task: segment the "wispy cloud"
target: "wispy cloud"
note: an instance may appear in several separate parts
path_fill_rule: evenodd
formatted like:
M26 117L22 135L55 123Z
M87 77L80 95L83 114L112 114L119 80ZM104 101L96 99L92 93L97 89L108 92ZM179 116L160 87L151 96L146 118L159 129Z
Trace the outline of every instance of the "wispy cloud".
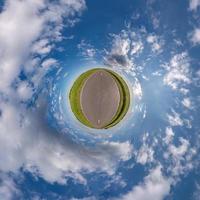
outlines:
M161 53L163 50L164 41L162 39L155 35L148 35L146 41L147 39L147 41L151 46L153 52L156 53Z
M185 98L182 100L183 107L184 106L189 109L192 109L192 103L189 97Z
M199 45L200 43L200 28L196 28L189 34L189 38L193 45Z
M54 48L53 42L61 40L61 32L64 24L63 19L65 17L69 17L73 16L77 13L82 11L85 7L84 1L80 0L70 2L66 1L59 1L56 5L47 1L32 1L34 0L26 1L18 1L20 0L12 1L8 0L5 4L4 9L0 15L0 27L1 31L0 36L0 49L1 81L0 88L1 92L7 93L12 89L11 85L17 78L24 67L30 71L34 72L37 71L37 68L29 69L35 66L25 66L25 63L33 59L38 58L37 63L38 65L41 59L40 56L45 56Z
M12 178L7 175L5 175L1 173L0 174L0 199L9 200L15 199L18 198L18 199L21 198L22 195L21 192L15 183L12 179Z
M75 17L77 13L81 13L85 7L85 2L81 0L71 1L61 0L55 4L50 1L34 1L36 0L22 1L18 0L16 1L8 1L5 5L4 9L0 15L0 25L1 29L0 38L1 69L0 78L1 78L0 91L6 98L1 99L0 108L1 113L0 120L0 153L1 164L0 169L3 172L16 172L21 168L39 176L50 182L58 182L62 184L66 182L66 177L71 176L84 184L86 179L79 173L83 170L90 172L97 170L105 171L110 174L114 173L116 163L122 160L129 160L132 148L129 142L124 142L101 143L94 149L86 149L82 146L77 147L73 142L55 135L55 130L50 128L44 118L46 106L46 98L45 91L38 94L38 98L32 108L27 108L27 106L21 102L32 98L38 88L42 87L42 82L48 71L59 66L55 59L48 56L54 47L56 42L62 40L61 30L64 25L64 18ZM23 72L26 78L22 81L19 75Z
M173 144L173 140L170 140L170 141L167 148L168 148L164 155L164 158L168 160L169 160L168 170L174 178L175 177L179 177L184 173L186 173L191 170L194 166L191 164L194 156L197 154L196 149L191 147L190 142L186 139L182 137L179 137L179 143L181 144L177 145ZM178 178L173 180L176 182L178 179Z
M192 10L197 10L197 9L200 5L200 0L189 0L189 9Z
M183 121L180 116L180 114L173 110L172 109L172 114L167 114L168 120L169 120L169 124L172 126L183 126Z
M181 92L185 85L187 85L191 83L190 74L190 65L189 58L187 52L181 52L183 53L176 54L171 58L170 62L165 64L164 67L165 68L167 72L165 75L163 80L166 85L170 86L173 90L177 90Z
M113 39L112 44L111 51L108 55L106 59L106 64L111 65L109 66L124 67L130 69L133 65L133 63L129 56L128 56L131 50L131 41L127 35L126 33L123 33L119 35L113 35ZM134 52L136 49L135 47L135 49ZM136 44L135 45L136 47Z
M130 191L126 194L118 198L115 199L117 200L141 200L147 200L149 199L160 200L164 199L165 196L169 194L171 182L172 181L163 176L161 169L161 166L157 166L156 168L152 169L146 177L145 177L143 182L138 185L133 187L131 191Z
M97 50L89 43L84 40L81 40L81 41L77 46L82 56L87 60L91 60L92 58L92 61L95 57L97 53Z

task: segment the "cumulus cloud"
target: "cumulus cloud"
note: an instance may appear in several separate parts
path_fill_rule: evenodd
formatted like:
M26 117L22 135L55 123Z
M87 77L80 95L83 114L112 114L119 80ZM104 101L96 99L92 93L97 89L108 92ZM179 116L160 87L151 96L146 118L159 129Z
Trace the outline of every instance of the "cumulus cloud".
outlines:
M200 0L189 0L189 6L190 10L197 10L197 9L200 5Z
M57 61L55 59L51 58L44 60L41 65L43 67L48 69L48 68L56 65L57 63Z
M195 186L195 193L194 191L193 196L194 200L198 200L198 199L200 195L200 187L199 183L196 183Z
M45 77L48 72L58 66L57 61L49 56L49 54L55 46L56 42L63 39L61 32L64 26L70 25L74 24L73 19L85 9L85 2L82 0L75 0L71 1L65 0L56 1L34 0L15 0L17 1L8 0L4 6L4 8L0 15L0 77L1 81L0 86L0 114L0 156L1 162L0 167L0 171L5 172L16 172L20 169L30 172L39 176L52 183L57 182L63 184L66 182L66 178L70 176L85 184L85 180L80 171L89 172L99 170L110 174L114 173L117 162L126 160L130 158L132 148L130 143L108 142L99 143L93 150L74 143L68 138L58 134L55 130L50 127L45 118L47 99L45 89L40 91L43 86L43 81L49 81ZM38 97L32 106L28 107L23 102L34 98L34 94ZM23 80L20 78L22 72L24 74ZM41 93L36 93L38 89Z
M164 43L158 36L154 35L148 35L146 41L147 39L147 41L151 46L153 52L156 53L161 53L163 51L162 47Z
M1 79L0 90L8 90L8 88L16 77L17 77L20 71L23 60L27 53L28 49L33 41L38 37L42 30L43 25L44 21L42 17L37 17L37 12L43 8L44 4L40 1L7 1L5 7L3 11L0 15L0 27L1 31L0 36L0 54L1 60L0 58L1 72Z
M21 81L18 85L17 90L18 96L19 94L19 99L24 100L22 101L26 101L32 97L33 93L33 89L31 85L26 81Z
M70 141L64 136L60 136L46 124L43 114L44 112L42 104L38 104L38 109L34 112L21 109L20 113L17 107L7 104L0 104L0 106L2 113L0 124L0 139L1 143L0 148L0 157L2 161L0 166L2 171L7 172L11 171L15 172L23 166L23 169L42 177L49 182L57 182L64 184L67 176L72 176L84 184L85 182L84 178L80 175L82 170L89 172L97 170L106 172L110 174L114 173L115 168L118 161L128 160L131 156L132 148L131 144L127 142L122 143L114 142L105 142L98 145L93 149L85 149L81 144L77 145Z
M190 40L193 44L194 45L199 45L200 43L200 28L195 28L190 34Z
M18 0L14 1L8 0L5 4L3 10L0 15L0 55L1 77L0 90L8 93L11 89L11 85L17 77L22 69L24 64L29 58L33 53L41 55L46 54L50 52L52 48L52 43L50 46L50 41L55 41L60 39L61 32L63 23L63 17L68 17L74 16L77 12L81 12L85 7L84 1L80 0L72 1L68 1L60 0L57 5L44 0L40 1L35 1L31 0L27 1L22 1Z
M142 139L142 141L143 143L138 151L135 151L136 161L139 163L144 165L150 162L153 162L154 160L154 153L153 144L149 145L146 140L147 140L148 136L149 138L149 133L145 133Z
M170 144L168 143L172 142L174 135L174 133L171 127L167 127L166 130L166 138L165 136L164 141L166 144Z
M175 157L183 156L187 151L189 146L189 142L185 139L181 137L180 139L181 145L179 147L173 146L175 145L170 145L169 148L169 152Z
M180 114L173 110L172 109L172 114L167 114L168 120L169 120L169 124L172 126L183 126L183 121L180 116Z
M132 42L131 55L135 55L136 54L141 53L144 47L142 42L141 41L137 41L137 42L134 41Z
M114 38L112 44L111 51L108 56L106 61L107 63L108 64L112 66L126 67L130 69L133 65L133 63L131 59L129 58L128 54L130 50L131 42L131 41L126 34L121 34L123 35L114 35Z
M132 88L133 92L134 92L134 96L135 96L139 99L141 99L143 95L142 88L140 82L137 80L134 84Z
M170 172L171 176L174 177L174 184L177 180L177 177L189 171L194 167L192 163L192 161L197 152L195 148L191 146L190 141L182 137L179 137L178 140L178 144L174 144L175 137L175 133L173 131L171 127L167 127L166 130L165 134L166 134L165 138L163 140L167 148L164 154L164 158L165 158L168 164L166 164L167 168L167 171Z
M181 137L179 139L180 144L179 146L175 146L175 145L171 143L168 147L168 151L165 155L165 158L170 160L171 163L168 168L168 171L172 171L171 172L173 176L178 176L189 171L190 170L194 167L192 164L192 160L196 153L196 151L194 147L193 149L190 145L189 141Z
M32 48L32 52L35 53L35 52L41 54L41 55L43 54L47 54L51 51L53 46L48 43L50 42L46 39L42 39L36 42L35 43Z
M187 107L185 108L191 109L192 108L192 104L190 98L186 97L188 98L184 98L182 101L183 106Z
M7 200L11 200L16 198L20 198L21 197L21 193L19 189L17 187L15 183L12 179L12 178L8 176L1 173L0 176L1 174L0 183L0 199Z
M153 160L154 150L150 147L147 145L143 145L139 150L137 157L137 162L142 164L144 165L148 162L152 162Z
M123 69L128 72L134 71L135 70L135 66L134 59L140 55L143 51L144 47L144 43L142 39L143 30L141 30L137 33L132 30L128 28L127 30L123 30L118 34L114 34L110 35L112 36L111 48L110 50L106 52L105 63L110 66L119 68Z
M134 76L137 74L141 74L143 69L150 63L151 58L157 56L163 52L163 47L165 43L164 39L161 36L154 33L150 34L147 31L143 26L141 29L136 30L129 25L118 34L110 34L111 40L111 45L110 49L105 51L106 54L104 58L106 65L110 66L119 70L123 70L125 72ZM148 78L143 75L143 78L147 80Z
M183 52L179 54L175 54L171 59L170 62L164 65L164 69L165 68L167 72L165 75L163 80L165 84L169 86L174 90L179 90L181 93L185 89L184 86L189 84L191 83L190 74L190 66L188 54L185 52Z
M96 54L97 53L95 48L90 44L84 40L81 40L81 41L77 46L80 51L81 54L85 59L89 60L94 58Z
M149 175L144 178L144 182L138 185L133 187L131 191L117 199L116 200L140 200L150 200L148 199L160 200L164 199L164 198L170 191L171 180L170 180L163 176L161 169L161 166L157 166L157 167L151 170L149 174Z

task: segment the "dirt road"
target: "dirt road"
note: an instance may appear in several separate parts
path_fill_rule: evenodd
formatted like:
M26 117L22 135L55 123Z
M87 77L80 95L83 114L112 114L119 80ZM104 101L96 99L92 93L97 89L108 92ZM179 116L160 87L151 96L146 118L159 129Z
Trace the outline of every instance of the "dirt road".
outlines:
M112 119L115 115L117 111L120 101L120 93L117 84L114 79L110 73L104 70L99 70L93 74L88 78L83 86L81 93L80 99L81 105L82 110L85 116L95 128L101 128L105 126L110 123Z

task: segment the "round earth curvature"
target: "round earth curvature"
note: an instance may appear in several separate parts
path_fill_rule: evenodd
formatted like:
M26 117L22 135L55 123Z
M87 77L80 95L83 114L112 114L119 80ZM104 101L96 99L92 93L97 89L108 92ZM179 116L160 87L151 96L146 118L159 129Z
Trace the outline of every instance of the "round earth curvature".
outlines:
M115 72L114 71L102 68L96 68L85 72L78 77L75 81L70 91L69 95L69 99L72 111L77 119L83 124L91 128L100 129L105 129L110 128L118 124L124 117L128 111L130 104L130 94L128 86L122 77Z

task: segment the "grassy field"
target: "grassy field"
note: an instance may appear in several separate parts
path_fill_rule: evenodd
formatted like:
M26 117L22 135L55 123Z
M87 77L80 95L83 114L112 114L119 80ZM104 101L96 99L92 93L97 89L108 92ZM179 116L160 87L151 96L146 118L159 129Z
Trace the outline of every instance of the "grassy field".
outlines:
M87 71L79 76L74 83L70 91L69 96L70 103L72 111L78 120L85 125L89 127L94 128L84 115L81 108L80 97L81 91L83 86L85 82L88 78L91 75L95 72L99 70L105 70L110 73L115 80L118 86L120 94L120 101L118 109L116 114L108 125L107 125L103 128L107 129L114 126L120 122L123 118L127 112L130 105L130 94L129 89L127 85L120 75L110 70L101 68L96 68L91 70Z
M92 124L90 123L84 115L81 108L80 98L81 90L84 84L84 83L91 74L98 70L99 69L92 69L82 74L77 78L72 87L69 94L69 98L72 111L78 120L85 125L89 127L93 128Z
M130 104L130 94L129 89L126 83L121 76L114 72L115 71L108 70L106 70L110 72L118 85L120 93L120 102L118 110L115 116L111 121L105 128L109 128L114 126L120 122L124 117L128 111Z

